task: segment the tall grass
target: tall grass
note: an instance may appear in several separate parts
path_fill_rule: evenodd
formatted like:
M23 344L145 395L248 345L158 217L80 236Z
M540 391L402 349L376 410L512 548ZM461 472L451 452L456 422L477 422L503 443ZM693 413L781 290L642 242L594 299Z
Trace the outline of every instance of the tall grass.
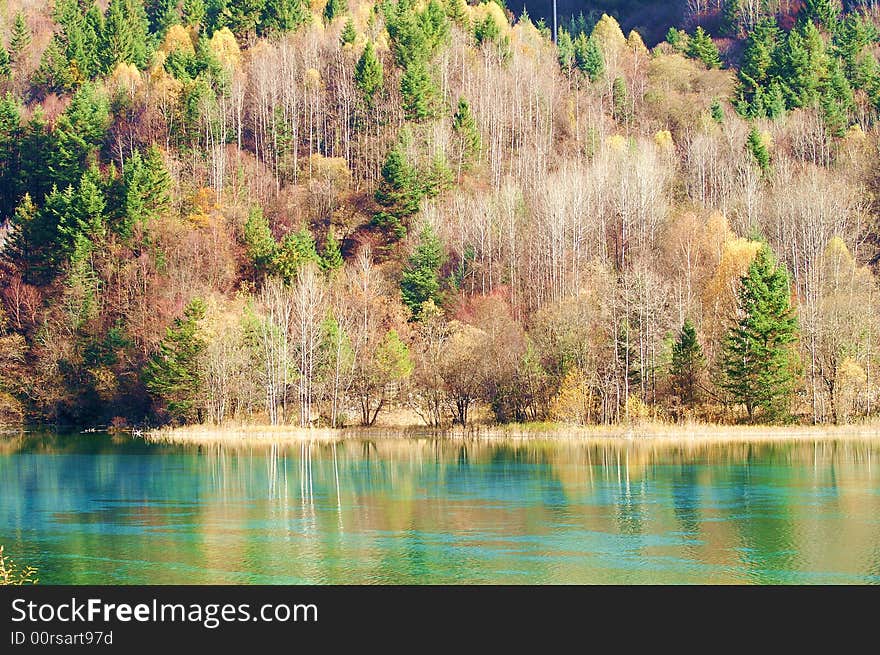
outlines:
M0 586L8 585L15 586L19 586L27 584L35 584L39 581L36 576L37 572L35 568L28 566L23 568L19 568L12 559L6 556L4 552L4 547L0 544Z

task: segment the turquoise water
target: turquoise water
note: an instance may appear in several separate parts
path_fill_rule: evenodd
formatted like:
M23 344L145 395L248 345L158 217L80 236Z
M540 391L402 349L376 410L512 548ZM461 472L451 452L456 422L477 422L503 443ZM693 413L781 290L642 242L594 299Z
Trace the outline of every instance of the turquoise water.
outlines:
M0 542L13 559L37 567L41 583L103 584L214 583L880 583L880 442L862 441L749 445L667 446L651 442L463 442L395 439L252 448L171 446L99 434L68 436L32 433L0 437Z

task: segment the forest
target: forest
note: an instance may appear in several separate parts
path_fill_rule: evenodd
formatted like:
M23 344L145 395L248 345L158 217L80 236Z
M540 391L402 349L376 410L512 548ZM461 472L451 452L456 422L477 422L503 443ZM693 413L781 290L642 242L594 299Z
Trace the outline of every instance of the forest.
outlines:
M686 3L681 21L653 48L609 14L567 17L553 42L552 28L497 1L430 0L0 0L0 422L112 427L230 422L340 427L406 420L433 428L531 422L589 425L645 421L731 423L841 423L873 420L880 411L878 257L880 11L873 1L713 0Z

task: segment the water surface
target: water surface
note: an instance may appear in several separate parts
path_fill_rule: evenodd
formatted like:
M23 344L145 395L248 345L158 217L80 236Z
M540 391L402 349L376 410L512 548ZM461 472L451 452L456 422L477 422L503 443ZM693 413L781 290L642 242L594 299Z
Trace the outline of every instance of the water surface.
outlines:
M810 440L765 444L668 445L647 441L468 442L386 439L243 448L160 445L123 437L32 433L0 437L0 542L18 561L38 567L41 583L95 584L308 583L880 583L880 443L875 441L817 442Z

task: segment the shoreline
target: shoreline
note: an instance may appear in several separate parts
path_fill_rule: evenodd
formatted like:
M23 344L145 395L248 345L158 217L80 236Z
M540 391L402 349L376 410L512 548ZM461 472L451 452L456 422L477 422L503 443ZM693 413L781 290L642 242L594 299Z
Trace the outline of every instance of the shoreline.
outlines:
M480 426L466 430L450 428L435 429L419 426L386 426L339 428L301 428L293 426L247 425L207 426L203 425L156 429L144 432L138 436L152 443L203 445L217 445L296 444L304 442L332 442L375 439L388 440L505 441L603 441L649 443L758 443L796 441L819 441L880 440L880 422L837 426L827 425L772 426L650 423L628 426L568 426L561 424L515 424L499 426Z

